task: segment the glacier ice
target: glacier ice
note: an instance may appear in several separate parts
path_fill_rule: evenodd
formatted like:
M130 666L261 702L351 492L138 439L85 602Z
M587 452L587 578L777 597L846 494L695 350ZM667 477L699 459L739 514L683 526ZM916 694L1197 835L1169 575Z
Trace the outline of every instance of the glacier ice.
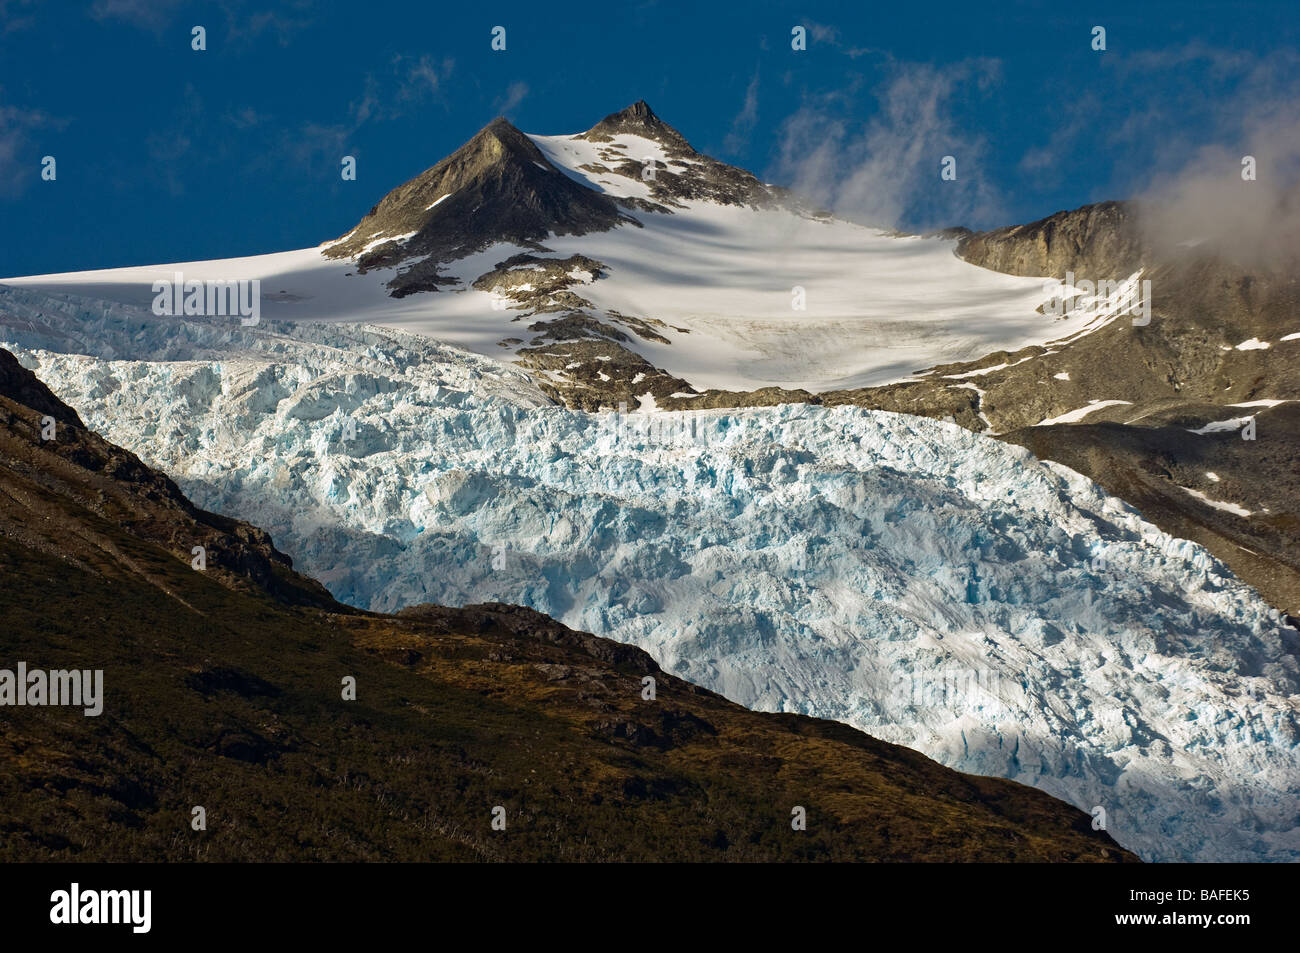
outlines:
M754 708L835 718L967 772L1015 778L1088 810L1101 806L1115 839L1150 860L1300 860L1300 679L1295 631L1203 548L1163 533L1079 474L943 422L848 407L783 406L750 410L620 415L579 413L551 406L528 378L495 362L404 333L350 325L242 327L155 317L124 307L0 287L0 339L97 429L171 475L197 503L267 527L280 547L345 602L384 611L423 601L457 604L494 600L527 604L577 627L646 648L666 669Z

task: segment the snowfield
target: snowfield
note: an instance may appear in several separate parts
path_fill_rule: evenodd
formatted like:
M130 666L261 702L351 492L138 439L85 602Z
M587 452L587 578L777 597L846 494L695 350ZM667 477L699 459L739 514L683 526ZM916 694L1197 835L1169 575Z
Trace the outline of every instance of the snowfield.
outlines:
M355 325L239 324L163 318L121 306L0 287L0 339L96 429L171 475L199 505L255 522L342 600L381 611L427 600L450 604L498 600L528 604L578 628L644 647L668 670L754 708L830 717L915 749L961 771L1015 778L1090 811L1102 807L1114 838L1149 860L1300 860L1300 677L1296 633L1200 546L1168 536L1074 472L943 422L844 407L785 406L742 411L592 415L549 406L530 381L507 367L419 337Z
M1042 279L1011 276L980 268L954 256L954 240L904 236L835 219L814 219L785 210L728 206L700 200L672 213L629 211L639 223L583 236L550 237L545 244L558 258L584 253L606 265L605 276L577 289L597 310L663 321L666 344L634 337L627 345L653 364L703 389L748 390L772 386L820 391L871 386L909 379L929 367L1087 334L1117 318L1121 309L1101 299L1077 299L1063 317L1040 312L1058 293ZM353 262L326 259L322 252L337 240L312 248L251 257L4 279L11 286L79 295L148 308L152 283L180 271L187 280L261 280L263 317L296 321L364 323L421 333L495 359L510 358L529 342L502 346L502 340L528 338L517 309L494 307L494 295L469 285L512 255L530 250L502 242L443 267L460 285L394 300L383 287L397 272L391 267L359 275ZM601 145L568 136L530 136L555 170L596 191L645 200L651 191L640 179L597 170ZM624 134L612 140L631 158L653 158L665 168L680 171L689 160L670 159L653 140ZM384 235L372 247L410 237ZM1135 275L1123 285L1131 292Z

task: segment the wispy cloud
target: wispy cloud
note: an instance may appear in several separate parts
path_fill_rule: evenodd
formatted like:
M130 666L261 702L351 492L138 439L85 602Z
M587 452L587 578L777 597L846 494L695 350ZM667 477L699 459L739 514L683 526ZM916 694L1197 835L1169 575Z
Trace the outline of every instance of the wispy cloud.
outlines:
M306 120L293 129L292 133L282 133L279 154L297 166L312 167L318 162L322 161L328 164L336 164L343 155L357 152L351 141L355 132L355 127L347 124L330 124Z
M194 24L214 28L217 24L211 20L217 11L224 24L225 43L237 51L252 45L264 36L272 37L281 46L287 46L294 34L312 24L315 0L288 0L272 11L246 0L220 0L214 6L196 7ZM161 39L176 21L182 8L181 0L94 0L89 9L90 16L100 22L118 21L153 33Z
M202 144L196 153L200 162L211 162L217 159L217 146L209 145L205 132L208 127L203 99L193 84L187 83L183 90L182 101L167 127L151 133L145 142L153 169L153 179L165 186L171 195L178 196L185 193L185 184L180 161L190 155L196 141Z
M1198 68L1169 98L1176 110L1139 109L1115 130L1115 141L1145 159L1146 176L1137 191L1146 208L1143 217L1150 240L1166 251L1192 239L1213 245L1222 254L1248 265L1280 266L1294 264L1300 255L1300 53L1287 48L1264 56L1211 48L1199 42L1175 49L1142 55L1122 67L1123 77L1135 87L1149 82L1154 74ZM1256 163L1256 179L1242 179L1243 159L1249 155Z
M807 29L810 36L815 43L831 45L839 45L840 30L832 25L822 24L805 18L802 23Z
M512 112L529 94L529 85L521 80L510 84L504 95L496 101L495 107L498 114L505 116Z
M1142 218L1149 238L1166 254L1191 239L1247 266L1294 267L1300 257L1300 104L1295 100L1262 105L1244 119L1239 137L1233 146L1215 143L1201 146L1176 173L1158 175L1141 195L1145 208ZM1243 163L1248 156L1256 164L1254 181L1243 178Z
M1081 95L1072 97L1062 105L1057 124L1049 130L1048 136L1041 144L1027 149L1021 157L1017 166L1019 172L1039 187L1055 185L1067 175L1067 160L1082 146L1088 146L1087 136L1096 127L1103 108L1102 99L1089 90Z
M393 62L400 76L399 97L406 101L422 99L426 96L440 93L444 84L451 76L455 66L455 60L449 57L438 59L426 54L412 63L411 58L399 55Z
M804 17L799 23L805 26L814 44L831 48L853 59L872 53L877 53L883 56L889 55L882 51L867 47L850 46L843 38L840 29L832 25L822 24Z
M4 35L17 32L33 25L35 21L36 4L35 0L0 0L0 35Z
M740 152L748 146L750 136L758 118L759 71L756 69L746 89L742 108L733 119L730 130L725 142L725 148L732 153Z
M387 121L400 118L427 101L441 99L445 83L450 79L455 67L455 60L449 57L439 59L426 54L416 57L405 54L396 54L390 60L388 73L379 75L369 73L364 77L362 94L349 105L350 127L354 129L370 121Z
M862 125L842 117L854 111L851 94L840 90L806 104L784 123L777 178L840 214L883 227L928 228L994 218L1002 208L993 189L978 172L988 146L982 134L963 129L953 114L954 99L959 92L986 90L999 79L1000 63L978 58L947 67L891 61L885 66L886 78L876 91L877 108L872 118ZM940 178L941 159L949 154L957 160L957 180L945 181Z
M398 120L430 102L447 102L446 86L456 68L454 58L423 55L396 54L389 60L385 72L367 74L363 79L361 93L348 104L346 115L334 121L315 119L286 123L278 136L278 154L297 166L310 168L321 162L333 165L344 154L359 154L355 140L359 131L368 124ZM236 123L254 118L260 123L267 118L251 111L234 113L230 118ZM516 84L523 88L515 93L520 99L528 90L523 84Z
M22 193L39 172L40 155L35 147L35 134L40 130L61 128L65 123L51 117L43 111L0 105L0 198L13 198Z
M94 0L89 11L91 17L99 21L118 20L139 28L160 34L170 24L180 4L178 0Z
M299 0L293 3L282 3L277 10L269 10L256 6L250 9L245 0L224 0L220 5L226 24L227 41L237 47L252 45L263 36L272 37L280 47L287 46L296 34L313 24L313 0Z

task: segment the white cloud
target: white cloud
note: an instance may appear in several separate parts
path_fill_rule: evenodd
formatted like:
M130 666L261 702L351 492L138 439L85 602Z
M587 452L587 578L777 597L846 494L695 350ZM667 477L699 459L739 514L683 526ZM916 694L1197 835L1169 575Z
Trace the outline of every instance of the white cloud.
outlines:
M0 105L0 197L11 198L20 194L39 173L41 156L46 153L37 147L34 134L37 130L56 128L64 125L41 111Z
M748 145L750 135L757 121L758 113L759 72L756 70L747 86L742 108L733 120L730 131L726 139L725 148L730 152L739 152Z
M179 4L179 0L95 0L90 9L90 15L98 21L120 20L140 28L160 33L171 20L174 12Z
M405 100L421 99L425 96L439 93L444 82L449 79L454 69L455 63L454 59L446 57L440 61L425 53L412 65L408 65L410 58L399 55L393 61L399 71L405 70L400 82L399 96Z
M529 92L529 86L523 82L513 82L507 89L504 97L498 100L496 110L500 115L506 115L512 111L525 99Z
M1195 101L1196 114L1171 129L1168 119L1146 117L1146 135L1161 146L1153 157L1154 169L1138 196L1147 204L1143 219L1149 238L1163 251L1171 251L1191 239L1243 264L1280 266L1294 262L1300 251L1300 54L1287 49L1262 57L1208 49L1199 43L1144 59L1142 67L1180 68L1193 61L1205 66L1212 89L1197 85L1181 94ZM1257 164L1255 181L1242 180L1243 157L1252 156Z
M775 177L840 214L883 227L937 227L996 217L1001 206L978 170L988 146L981 134L962 129L952 113L953 101L958 92L982 91L997 81L999 62L979 59L944 67L891 61L885 65L887 77L876 92L877 108L872 118L860 124L841 117L856 110L850 93L840 90L804 106L785 122ZM957 159L957 181L940 180L940 162L947 154Z

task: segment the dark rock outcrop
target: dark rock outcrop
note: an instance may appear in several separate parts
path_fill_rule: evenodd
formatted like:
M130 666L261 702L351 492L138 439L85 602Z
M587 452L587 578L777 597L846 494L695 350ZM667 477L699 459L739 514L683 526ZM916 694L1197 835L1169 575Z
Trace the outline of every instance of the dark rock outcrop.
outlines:
M356 257L360 270L403 265L389 286L394 296L434 290L448 282L435 267L485 248L498 241L539 249L547 234L583 234L633 222L609 197L579 184L551 165L532 141L503 118L497 118L446 159L388 193L352 231L325 249L329 257Z

